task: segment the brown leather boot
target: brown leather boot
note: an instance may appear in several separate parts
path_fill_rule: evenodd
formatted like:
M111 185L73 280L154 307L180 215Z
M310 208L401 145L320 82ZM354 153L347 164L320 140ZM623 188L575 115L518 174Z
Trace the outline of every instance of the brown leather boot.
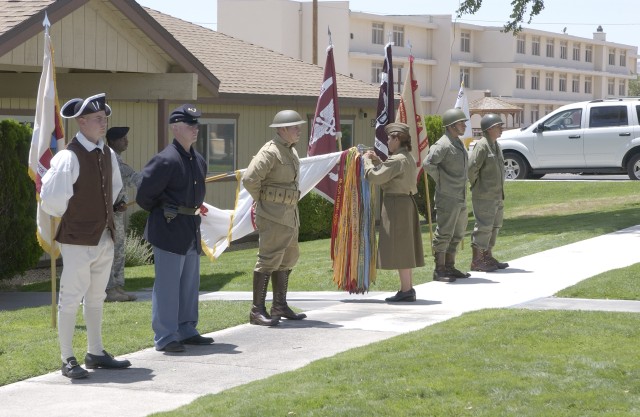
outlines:
M493 257L492 253L492 249L490 247L487 252L489 259L496 265L498 269L505 269L510 266L509 265L509 264L505 262L499 262L497 259Z
M443 252L436 252L434 255L435 264L435 268L433 274L433 281L448 282L453 282L457 279L449 275L446 266L445 260L446 254Z
M250 324L266 326L273 326L279 323L279 319L272 319L266 311L265 303L270 274L257 271L254 271L253 278L253 305L250 312Z
M286 271L274 271L271 276L273 283L273 301L271 309L271 314L274 319L280 319L280 317L284 317L290 320L300 320L307 317L305 313L296 314L288 305L286 299L289 275L291 270Z
M481 249L473 245L472 246L472 250L473 256L470 269L475 271L486 272L490 272L494 271L498 269L496 265L487 257L487 251Z
M449 276L457 279L460 278L460 279L469 278L471 275L468 273L464 273L459 270L455 268L455 253L446 252L445 257L445 264L448 277Z

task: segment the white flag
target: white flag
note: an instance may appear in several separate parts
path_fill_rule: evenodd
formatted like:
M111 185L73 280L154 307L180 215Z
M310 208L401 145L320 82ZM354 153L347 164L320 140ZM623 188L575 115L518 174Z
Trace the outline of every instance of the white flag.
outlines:
M469 142L473 139L471 125L471 121L470 116L468 99L465 93L464 88L464 81L462 81L455 105L454 107L462 110L468 120L466 124L466 128L463 137L460 138L465 144L467 147Z
M243 185L241 180L244 170L237 170L236 175L238 187L235 210L227 210L219 209L204 202L208 210L206 216L202 216L202 220L200 228L203 245L203 249L209 258L213 260L217 259L229 245L231 241L245 236L256 230L252 211L253 199ZM328 174L339 161L342 151L300 159L300 179L299 188L301 193L300 198L307 194L319 182Z

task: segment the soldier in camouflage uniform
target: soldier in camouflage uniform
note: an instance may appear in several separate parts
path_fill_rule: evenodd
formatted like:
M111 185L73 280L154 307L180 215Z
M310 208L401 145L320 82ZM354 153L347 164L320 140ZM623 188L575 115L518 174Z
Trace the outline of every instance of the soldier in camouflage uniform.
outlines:
M306 314L297 314L289 308L286 299L289 276L299 257L298 238L299 226L298 201L300 195L299 188L300 165L298 155L294 147L299 140L301 132L300 125L305 123L297 112L290 110L283 110L276 114L270 127L276 128L276 134L273 139L266 143L252 159L242 178L243 185L254 199L255 223L259 232L259 247L258 260L253 271L253 304L250 314L250 324L269 326L277 325L281 317L293 320L305 319ZM273 301L270 315L266 312L265 303L267 289L270 277L273 281Z
M134 294L124 292L124 277L125 255L124 247L125 243L124 214L127 208L127 198L126 187L138 187L142 179L141 173L137 172L123 161L121 154L128 148L128 135L129 127L112 127L107 131L106 136L109 146L115 151L123 183L123 187L118 196L114 205L115 240L114 241L114 258L110 276L106 289L106 297L105 301L110 302L121 301L132 301L138 299Z
M468 160L467 150L459 137L465 133L467 118L463 111L457 108L445 111L442 118L446 133L430 148L427 156L423 162L424 167L429 175L433 178L436 184L434 199L437 226L435 231L432 245L435 259L434 281L452 282L459 278L466 278L471 275L462 272L455 268L455 258L458 245L462 240L468 223L466 199Z
M492 249L495 245L498 233L503 224L505 171L503 155L497 140L501 136L503 123L502 119L497 114L487 114L481 120L481 127L484 137L477 142L470 156L468 175L471 186L473 210L475 219L475 224L472 236L472 246L473 256L471 264L471 270L489 272L508 267L507 263L498 262L492 255Z

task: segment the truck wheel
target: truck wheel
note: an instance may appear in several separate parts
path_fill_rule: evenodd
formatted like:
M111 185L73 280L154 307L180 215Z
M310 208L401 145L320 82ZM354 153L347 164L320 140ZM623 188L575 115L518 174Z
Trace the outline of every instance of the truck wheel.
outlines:
M627 164L627 171L628 175L631 180L640 180L640 153L631 157Z
M513 153L504 153L505 179L524 179L528 178L529 174L529 168L527 163L524 158L517 154Z

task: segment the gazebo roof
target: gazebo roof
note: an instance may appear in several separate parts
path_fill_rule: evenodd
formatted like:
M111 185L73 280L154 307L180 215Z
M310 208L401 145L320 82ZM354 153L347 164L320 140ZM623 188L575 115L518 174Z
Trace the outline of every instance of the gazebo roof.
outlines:
M485 97L475 100L469 104L469 109L470 113L474 114L495 113L512 113L522 111L522 108L518 106L496 97Z

